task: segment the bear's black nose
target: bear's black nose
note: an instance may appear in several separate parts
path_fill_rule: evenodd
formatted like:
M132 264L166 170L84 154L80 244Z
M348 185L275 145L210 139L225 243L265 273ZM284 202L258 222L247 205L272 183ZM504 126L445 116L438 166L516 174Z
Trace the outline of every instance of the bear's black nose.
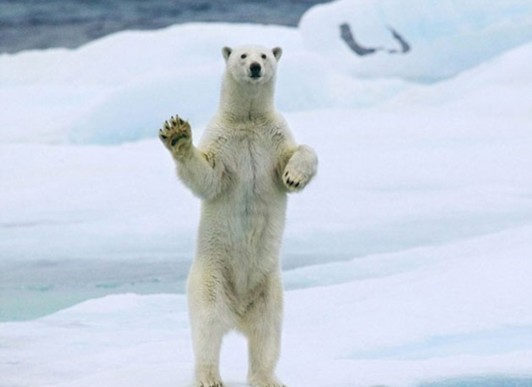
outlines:
M250 66L251 77L253 78L257 78L261 76L261 66L259 63L255 62L253 62Z

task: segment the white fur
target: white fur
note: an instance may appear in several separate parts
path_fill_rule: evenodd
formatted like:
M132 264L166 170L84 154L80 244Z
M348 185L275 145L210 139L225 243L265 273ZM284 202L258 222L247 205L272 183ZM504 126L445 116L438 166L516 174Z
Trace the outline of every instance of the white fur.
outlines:
M188 297L196 366L196 386L221 386L218 364L222 338L230 329L237 329L247 336L249 343L249 383L254 386L266 387L283 386L274 373L280 350L282 310L282 288L279 255L286 210L287 192L302 190L316 173L317 157L312 149L295 143L284 119L274 108L273 98L277 63L282 53L280 48L270 49L254 46L247 46L234 49L226 48L222 50L226 63L226 69L223 79L219 109L209 125L198 148L192 145L190 127L177 117L170 120L161 131L161 139L173 154L180 179L202 200L202 206L196 253L188 279ZM252 64L255 68L255 79L251 70ZM260 65L260 77L256 65Z

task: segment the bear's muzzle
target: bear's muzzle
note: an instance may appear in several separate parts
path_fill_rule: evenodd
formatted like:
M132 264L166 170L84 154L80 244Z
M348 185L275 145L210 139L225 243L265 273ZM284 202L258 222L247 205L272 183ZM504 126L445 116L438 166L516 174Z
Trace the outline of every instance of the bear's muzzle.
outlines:
M263 74L261 72L262 68L260 64L256 62L253 62L250 66L250 77L256 79L256 78L260 78L262 75Z

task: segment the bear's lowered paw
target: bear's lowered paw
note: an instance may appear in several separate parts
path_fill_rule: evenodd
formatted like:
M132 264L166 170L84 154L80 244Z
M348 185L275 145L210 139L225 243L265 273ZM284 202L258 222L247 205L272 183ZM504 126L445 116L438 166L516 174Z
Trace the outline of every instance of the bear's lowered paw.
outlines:
M288 169L284 171L283 177L283 181L285 186L289 191L296 192L301 190L305 187L310 178L300 171Z
M296 152L292 155L283 171L282 180L286 188L290 192L294 192L301 191L310 181L316 173L317 159L313 151L309 148L305 146L300 146Z
M179 158L185 156L190 150L192 143L192 136L190 126L188 122L183 120L177 115L175 115L165 122L163 126L159 131L159 137L163 143L170 151L174 156Z

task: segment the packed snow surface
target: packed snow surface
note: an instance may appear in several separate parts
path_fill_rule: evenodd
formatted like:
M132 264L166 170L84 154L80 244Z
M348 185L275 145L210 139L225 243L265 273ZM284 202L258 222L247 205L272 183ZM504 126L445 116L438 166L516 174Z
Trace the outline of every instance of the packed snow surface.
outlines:
M529 92L532 88L532 5L527 1L403 1L341 1L311 8L297 28L249 25L189 24L152 32L121 32L74 50L53 49L0 56L0 248L0 343L0 387L187 386L192 384L193 363L184 282L193 252L199 206L197 201L176 179L171 158L155 137L162 122L175 112L190 120L197 140L216 107L223 65L221 46L249 43L283 47L276 98L298 141L313 146L320 157L319 176L303 193L290 197L283 251L286 304L279 377L289 386L339 387L402 386L445 387L532 387L532 105ZM235 334L224 340L221 373L228 387L245 386L246 356L245 339ZM391 27L412 45L410 52L392 53L383 49L370 56L357 56L340 37L339 24L348 23L358 44L387 48L397 43L386 26Z

